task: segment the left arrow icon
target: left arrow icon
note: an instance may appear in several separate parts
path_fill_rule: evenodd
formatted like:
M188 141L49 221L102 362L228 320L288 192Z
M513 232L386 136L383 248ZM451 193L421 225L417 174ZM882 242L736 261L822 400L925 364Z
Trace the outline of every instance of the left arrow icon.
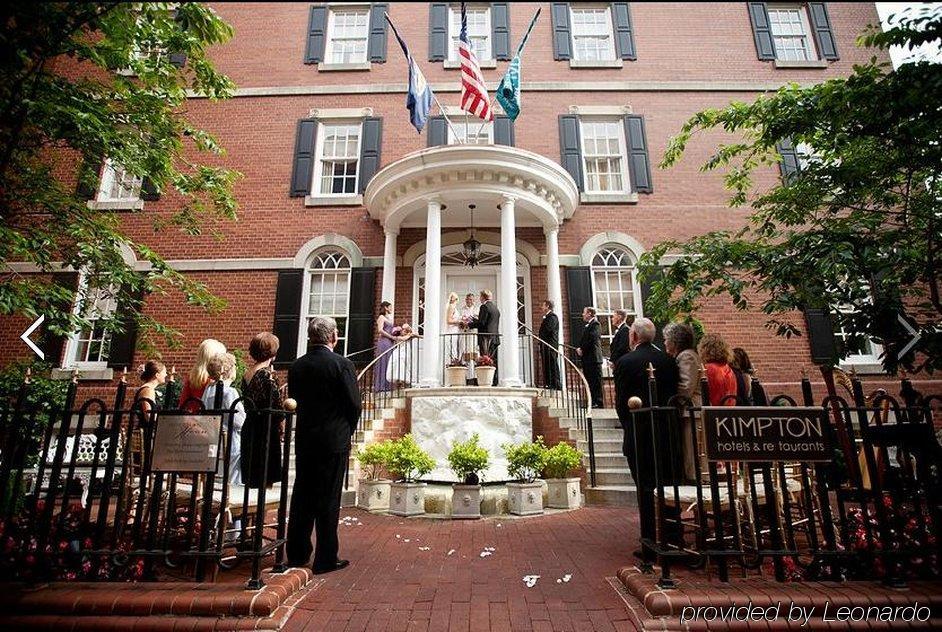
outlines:
M29 348L42 360L44 360L44 353L29 337L44 321L45 316L40 314L40 317L23 332L20 337Z

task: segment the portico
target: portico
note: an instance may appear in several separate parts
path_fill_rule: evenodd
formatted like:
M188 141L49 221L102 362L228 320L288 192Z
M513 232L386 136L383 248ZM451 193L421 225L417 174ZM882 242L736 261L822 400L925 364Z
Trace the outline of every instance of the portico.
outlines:
M559 165L543 156L515 148L496 145L457 145L429 148L409 155L387 166L374 176L365 192L364 201L370 215L384 227L385 240L381 298L394 303L398 294L396 284L397 238L402 227L425 227L423 334L420 386L433 387L441 385L443 313L448 291L443 284L443 229L499 227L499 269L497 294L504 302L500 330L499 373L501 386L518 387L522 384L515 301L518 291L518 228L541 227L545 236L546 250L547 297L558 306L562 304L558 239L558 229L565 220L572 217L578 203L578 189L571 176Z

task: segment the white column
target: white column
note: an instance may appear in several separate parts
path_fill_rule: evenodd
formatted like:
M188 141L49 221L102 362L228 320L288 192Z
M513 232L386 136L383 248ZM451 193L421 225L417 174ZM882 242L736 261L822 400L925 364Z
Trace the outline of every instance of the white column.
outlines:
M501 338L498 372L501 386L517 387L522 385L519 368L519 349L517 315L517 270L515 236L515 198L509 196L504 198L501 208L501 259L500 280L502 307L502 315L500 328Z
M441 324L443 305L441 294L441 217L442 203L436 199L429 199L427 207L427 232L426 239L424 328L422 346L420 387L435 387L441 385L440 377L443 370L441 359Z
M396 286L396 280L397 230L387 228L385 232L385 241L383 271L382 282L382 300L395 304Z
M561 283L561 273L559 260L558 237L559 226L553 226L545 229L547 256L547 297L553 304L555 313L559 319L559 346L556 350L561 350L563 341L563 324L561 316L563 312L562 308ZM561 384L565 383L565 367L559 355L557 355Z

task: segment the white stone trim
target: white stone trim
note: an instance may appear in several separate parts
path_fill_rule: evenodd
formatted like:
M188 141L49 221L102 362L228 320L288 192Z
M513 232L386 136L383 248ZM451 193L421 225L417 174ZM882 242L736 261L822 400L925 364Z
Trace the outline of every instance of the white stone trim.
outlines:
M630 251L637 261L643 254L646 251L642 244L632 237L624 233L616 231L607 231L592 236L585 242L580 251L580 259L581 265L587 266L591 266L593 258L599 248L604 245L609 243L613 243L621 245L625 247Z
M444 105L443 107L445 115L449 117L463 117L468 113L459 106L449 105ZM469 114L470 125L480 126L484 121L483 121L475 116ZM497 114L505 114L500 104L495 101L492 105L492 110ZM464 122L454 121L454 124L462 124Z
M574 267L583 265L581 255L566 255L560 254L560 267ZM546 256L541 256L541 265L547 265Z
M310 108L308 117L320 119L346 119L372 117L374 112L372 107L365 107L361 108Z
M368 60L364 62L344 63L336 63L320 62L316 65L319 72L348 71L367 71L371 70L371 62Z
M580 192L580 203L587 204L636 204L639 200L638 194L634 192L609 193L593 192Z
M828 61L824 59L804 60L780 60L776 59L774 62L774 67L779 68L828 68Z
M355 242L345 236L333 233L326 234L317 236L311 239L303 245L295 256L290 267L299 268L305 268L312 254L317 250L326 246L334 246L345 250L349 257L351 262L351 267L362 267L363 263L363 256L362 252Z
M78 368L78 381L89 381L112 380L114 375L113 368L86 369ZM66 366L65 368L55 368L51 369L50 378L54 380L70 380L75 369Z
M461 60L453 60L445 59L443 62L443 69L449 70L460 69L461 65ZM496 59L490 59L486 60L479 60L479 67L483 69L493 69L497 67L497 63Z
M632 114L632 107L629 103L622 105L572 105L568 108L570 114L585 116L620 116Z
M582 60L570 59L569 64L570 68L575 69L609 68L623 68L623 60L619 58L615 59L609 60Z
M516 238L516 251L532 266L545 265L541 262L542 257L536 247L524 240ZM426 243L424 239L411 245L402 256L397 265L412 267L426 253ZM441 243L443 248L454 245L461 244L470 236L469 230L447 232L442 234ZM500 247L500 232L494 232L475 230L475 237L483 244Z
M355 195L312 196L307 194L304 199L304 205L307 207L330 206L359 206L363 204L363 196L359 194Z
M113 200L103 201L91 200L87 202L87 207L92 210L109 211L117 211L122 210L135 211L144 209L144 201L140 199L130 199L126 200Z

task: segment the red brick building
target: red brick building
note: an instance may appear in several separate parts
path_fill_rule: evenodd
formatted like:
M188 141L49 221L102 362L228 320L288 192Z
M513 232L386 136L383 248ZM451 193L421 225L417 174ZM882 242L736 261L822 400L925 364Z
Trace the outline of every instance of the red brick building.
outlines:
M419 324L427 335L441 330L439 310L424 310L424 301L443 306L446 295L491 288L506 315L515 294L522 323L538 327L540 300L554 298L569 342L569 326L584 305L596 304L605 320L616 306L643 315L645 296L633 269L639 255L659 242L741 225L749 210L729 208L720 176L698 171L723 136L709 133L693 142L681 165L666 171L657 168L669 138L695 111L750 99L790 82L812 83L846 75L875 53L856 47L855 38L879 17L872 3L476 3L469 6L469 34L492 92L537 7L543 9L523 56L522 114L514 123L502 116L487 127L458 113L459 73L454 51L458 28L457 5L405 3L262 4L221 2L213 8L236 29L234 39L213 51L216 64L238 87L234 98L218 104L194 97L187 108L194 123L214 133L228 152L220 162L245 174L236 185L240 221L218 227L224 238L153 233L154 218L168 214L178 200L120 180L106 164L91 203L120 214L126 231L229 302L223 314L210 316L173 295L147 297L145 312L183 332L183 348L165 353L167 364L187 366L200 339L213 336L232 348L244 348L254 333L273 329L283 340L279 362L289 362L305 347L305 319L318 313L338 317L348 353L371 346L373 320L380 297L393 301L396 321ZM813 362L808 336L786 340L767 331L763 314L739 314L724 300L710 300L701 315L705 328L750 351L759 374L775 390L790 389ZM107 342L86 331L54 349L52 360L64 368L79 367L91 386L107 386L117 368L143 362L126 337ZM381 17L387 10L448 114L449 126L437 108L421 136L411 125L406 107L407 63ZM0 348L6 361L31 353L17 337L29 323L12 317L0 322ZM482 245L483 261L475 268L464 267L460 250L472 227ZM872 373L878 350L866 344L847 363ZM516 370L505 362L504 380L524 379L528 359L519 353ZM771 169L756 184L770 186L780 175Z

